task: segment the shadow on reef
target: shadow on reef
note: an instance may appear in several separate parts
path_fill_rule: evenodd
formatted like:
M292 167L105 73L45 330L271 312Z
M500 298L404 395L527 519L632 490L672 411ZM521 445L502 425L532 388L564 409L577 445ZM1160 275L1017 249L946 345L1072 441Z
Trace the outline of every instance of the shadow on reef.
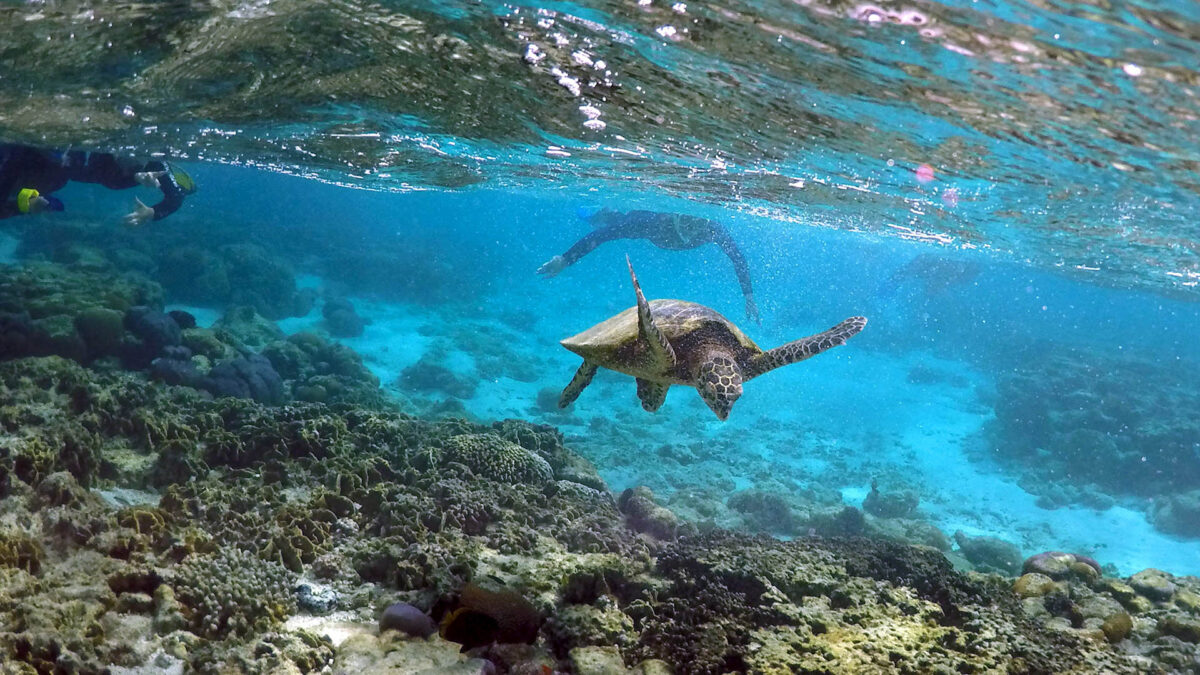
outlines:
M0 362L0 572L0 658L43 672L99 673L112 666L215 672L412 672L420 663L436 672L574 673L666 673L871 672L1154 673L1196 663L1200 638L1200 581L1148 569L1126 581L1102 577L1086 559L1055 553L1029 560L1020 581L998 575L962 575L934 549L865 538L803 538L787 542L720 531L699 535L639 488L615 501L590 464L566 448L555 429L512 420L482 426L455 419L434 422L356 405L295 404L271 407L243 398L210 399L194 389L165 386L128 373L95 371L55 356Z

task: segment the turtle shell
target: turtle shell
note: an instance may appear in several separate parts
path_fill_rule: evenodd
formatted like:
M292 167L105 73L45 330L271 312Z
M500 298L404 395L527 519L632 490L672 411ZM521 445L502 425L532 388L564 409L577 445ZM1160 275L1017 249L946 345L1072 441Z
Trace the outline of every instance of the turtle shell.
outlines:
M652 381L694 385L692 374L713 348L729 353L743 367L763 351L734 324L714 310L693 302L669 299L649 300L651 315L655 325L673 347L677 362L674 367L656 362L644 341L640 340L636 305L561 342L564 347L599 366Z

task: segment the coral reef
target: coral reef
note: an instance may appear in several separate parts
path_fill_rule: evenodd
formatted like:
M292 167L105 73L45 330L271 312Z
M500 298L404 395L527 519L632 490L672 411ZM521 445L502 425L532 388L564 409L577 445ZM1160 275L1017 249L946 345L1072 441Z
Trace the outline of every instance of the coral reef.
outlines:
M1115 358L1110 355L1041 345L1016 355L1011 367L997 369L1002 374L996 383L995 420L979 453L1022 475L1022 487L1046 498L1045 506L1075 502L1101 509L1113 503L1111 497L1091 498L1096 490L1116 496L1158 497L1193 489L1200 483L1200 468L1195 441L1200 435L1200 421L1190 412L1200 408L1200 395L1194 386L1200 374L1181 363L1161 364L1132 355ZM1160 520L1170 529L1170 517Z
M220 308L246 304L265 316L274 319L307 314L315 298L311 291L296 288L294 271L288 263L267 253L265 247L247 242L247 233L234 228L226 232L217 224L205 228L206 246L197 245L189 228L160 228L152 232L129 233L88 226L82 222L65 220L45 223L26 232L19 251L23 257L44 259L58 263L100 272L110 272L115 269L133 269L161 285L173 300ZM73 242L65 246L59 242Z
M460 419L424 420L381 408L313 403L270 406L245 398L212 398L194 389L170 386L117 370L91 370L57 356L0 361L0 514L0 660L42 672L99 672L120 668L222 673L307 672L353 668L367 673L422 664L443 672L541 673L551 671L655 673L798 672L988 672L1137 673L1187 670L1200 653L1200 585L1153 569L1123 580L1101 575L1094 560L1065 552L1041 553L1003 575L961 574L935 549L871 538L803 536L787 542L711 529L701 535L642 487L615 499L587 462L567 448L557 430L512 419L484 426ZM789 501L776 491L746 492L732 504L754 518L791 514L799 526L860 533L907 519L878 518L816 494ZM993 564L1012 553L994 542L962 536L962 552ZM142 499L118 504L98 497L87 486L138 492Z
M478 380L458 373L436 362L429 354L403 370L397 384L403 389L424 393L439 392L456 398L465 399L473 397L477 388Z
M233 344L260 349L269 343L285 337L283 331L272 321L264 317L252 306L243 305L231 307L211 328L221 338Z
M1025 613L1043 624L1048 631L1074 635L1097 642L1111 643L1147 672L1193 672L1196 667L1200 642L1200 619L1196 614L1200 606L1200 579L1193 577L1177 577L1156 569L1143 570L1124 580L1100 575L1095 562L1088 558L1060 552L1050 552L1029 558L1024 565L1026 573L1013 583Z
M0 266L0 360L52 354L97 367L115 365L114 356L125 369L141 371L164 383L198 388L216 397L243 397L274 405L290 400L337 403L349 402L386 408L378 380L363 365L360 357L350 349L309 333L285 338L280 328L248 306L231 308L212 330L195 327L195 318L185 311L160 312L162 290L155 284L136 277L120 277L109 272L63 268L58 265L44 264L23 268Z
M385 406L378 378L365 367L360 356L349 348L312 333L298 333L284 339L271 342L262 349L261 353L288 384L289 394L286 398L315 403L351 403L376 407Z
M23 267L0 266L0 358L16 358L24 356L56 355L82 362L123 354L128 347L125 328L126 314L136 306L154 307L161 307L162 291L157 285L135 274L120 275L111 273L66 268L51 264L35 264Z
M347 299L337 297L326 299L322 307L322 314L326 328L330 334L336 337L357 337L362 335L366 322L357 312L354 306Z
M1200 538L1200 490L1193 490L1182 494L1166 495L1161 495L1154 500L1150 515L1151 522L1158 530L1171 534L1196 538Z

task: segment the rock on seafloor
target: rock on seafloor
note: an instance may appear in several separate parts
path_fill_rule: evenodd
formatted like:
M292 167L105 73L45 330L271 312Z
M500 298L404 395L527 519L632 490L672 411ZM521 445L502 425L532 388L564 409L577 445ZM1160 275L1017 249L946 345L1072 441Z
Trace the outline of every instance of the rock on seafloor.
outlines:
M387 607L380 618L379 625L380 631L395 630L410 636L425 638L438 631L438 626L427 614L410 604L406 603L396 603Z

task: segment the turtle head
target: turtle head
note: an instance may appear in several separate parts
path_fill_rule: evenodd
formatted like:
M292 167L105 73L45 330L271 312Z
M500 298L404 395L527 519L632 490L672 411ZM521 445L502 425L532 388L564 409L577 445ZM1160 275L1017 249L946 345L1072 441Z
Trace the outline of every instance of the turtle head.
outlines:
M721 421L725 421L733 405L742 394L743 375L736 361L727 354L720 353L712 355L700 365L696 380L697 389L705 402Z

